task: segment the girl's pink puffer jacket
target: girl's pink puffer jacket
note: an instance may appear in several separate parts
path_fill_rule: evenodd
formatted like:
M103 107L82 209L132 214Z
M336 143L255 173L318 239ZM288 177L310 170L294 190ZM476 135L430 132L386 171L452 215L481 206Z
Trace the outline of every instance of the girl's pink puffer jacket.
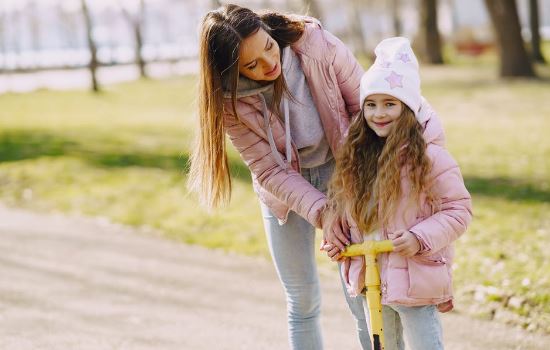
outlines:
M428 207L423 202L419 208L407 209L407 197L410 190L410 185L406 177L402 176L402 192L401 201L393 220L383 233L383 239L388 239L388 233L404 230L409 230L417 236L423 246L421 252L412 258L405 258L395 253L380 254L378 258L381 276L382 303L414 306L443 303L452 299L452 263L454 252L453 243L466 229L472 219L472 208L471 197L465 186L457 163L444 147L444 137L443 128L433 112L428 115L423 135L428 145L427 153L432 163L431 178L434 194L440 201L440 209L434 215L430 215ZM364 258L356 257L344 262L341 269L349 294L355 296L359 294L364 287ZM352 244L364 241L361 233L355 225L351 230Z

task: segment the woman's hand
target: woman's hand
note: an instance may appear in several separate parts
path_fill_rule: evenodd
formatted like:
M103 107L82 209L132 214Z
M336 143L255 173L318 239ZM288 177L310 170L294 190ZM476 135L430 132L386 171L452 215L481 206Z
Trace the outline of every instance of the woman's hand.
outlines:
M330 219L331 215L326 210L323 214L322 220L323 226L323 241L320 248L322 251L324 243L329 243L333 245L332 249L336 248L342 251L350 244L350 239L349 226L345 218L338 217Z
M415 255L419 251L421 247L420 243L415 235L409 231L405 230L401 230L389 234L388 237L392 240L394 247L394 251L400 255L406 257L411 257Z

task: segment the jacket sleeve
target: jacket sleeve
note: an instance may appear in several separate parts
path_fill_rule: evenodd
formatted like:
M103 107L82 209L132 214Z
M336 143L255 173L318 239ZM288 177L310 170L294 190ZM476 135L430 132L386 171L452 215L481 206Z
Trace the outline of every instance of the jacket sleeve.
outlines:
M443 147L435 146L428 148L434 156L431 157L433 162L432 169L432 178L433 184L431 188L436 199L439 200L439 208L435 213L414 226L409 230L420 238L423 246L421 255L428 255L440 250L451 244L455 240L465 231L472 218L472 208L471 197L464 184L462 176L457 163Z
M279 200L287 204L290 208L316 227L321 228L320 217L326 203L326 196L309 183L301 174L291 168L284 170L274 159L268 141L263 137L252 130L232 114L226 113L224 117L224 121L226 132L235 147L250 170L253 177L258 181L259 185L275 196ZM259 113L254 110L247 113ZM284 160L286 155L281 154Z
M356 256L352 257L345 257L340 266L340 271L347 291L350 296L355 297L360 295L365 286L365 256ZM354 244L362 243L364 240L363 236L351 214L348 211L347 215L347 219L350 230L351 242Z
M355 115L360 112L360 83L364 70L348 47L340 40L335 36L326 30L324 33L327 40L335 49L335 55L332 63L340 91L345 102L350 117Z

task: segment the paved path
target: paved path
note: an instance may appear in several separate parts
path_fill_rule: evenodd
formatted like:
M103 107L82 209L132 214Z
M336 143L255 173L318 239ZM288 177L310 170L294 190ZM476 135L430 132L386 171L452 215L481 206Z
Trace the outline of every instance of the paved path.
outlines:
M190 350L272 350L287 349L285 306L282 291L270 262L257 258L237 256L176 243L153 234L134 230L98 220L32 213L0 207L0 349L17 350L78 350L82 349L109 350L121 349ZM485 349L550 349L550 338L527 333L500 325L452 314L444 316L446 350ZM322 271L323 291L323 323L326 349L358 350L351 317L346 309L334 271Z

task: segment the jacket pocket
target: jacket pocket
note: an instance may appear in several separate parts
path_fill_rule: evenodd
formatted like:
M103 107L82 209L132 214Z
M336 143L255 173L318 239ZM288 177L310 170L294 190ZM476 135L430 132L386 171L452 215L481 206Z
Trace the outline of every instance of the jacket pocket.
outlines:
M445 297L450 295L451 283L451 277L446 263L443 258L427 257L416 257L407 259L409 279L409 285L408 296L412 298L427 299L435 299Z

